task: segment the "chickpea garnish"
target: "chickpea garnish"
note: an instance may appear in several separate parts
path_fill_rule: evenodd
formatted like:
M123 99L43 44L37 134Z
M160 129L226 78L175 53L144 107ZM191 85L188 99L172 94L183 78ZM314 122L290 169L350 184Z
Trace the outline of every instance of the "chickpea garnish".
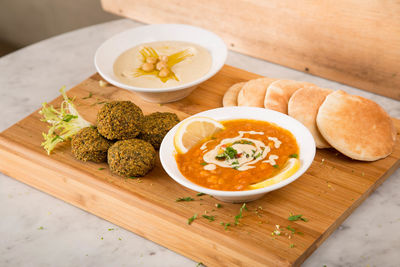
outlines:
M167 64L165 62L161 61L156 64L156 69L160 71L162 70L160 69L167 68L168 68Z
M170 73L169 69L167 68L162 68L159 73L159 75L158 73L159 77L163 77L163 78L168 76Z
M168 61L168 56L164 55L163 55L159 57L160 61L163 62L167 63Z
M158 58L152 57L147 57L146 62L152 64L156 64L158 60L156 59Z
M143 63L143 65L141 67L143 71L149 72L153 70L154 70L154 64L148 63Z

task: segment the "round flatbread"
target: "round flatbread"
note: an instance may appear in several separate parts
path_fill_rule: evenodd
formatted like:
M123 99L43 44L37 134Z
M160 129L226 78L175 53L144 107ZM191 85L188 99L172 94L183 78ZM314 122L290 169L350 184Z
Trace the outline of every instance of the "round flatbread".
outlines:
M353 159L368 161L373 161L388 156L392 151L394 146L396 135L396 131L393 123L390 117L378 104L371 100L358 96L350 95L340 90L328 95L323 103L320 107L316 119L318 128L325 139L336 149L345 155Z
M318 129L316 122L316 118L318 113L318 109L324 101L327 95L333 92L333 90L321 88L316 86L312 87L308 87L302 88L293 93L288 103L288 115L294 118L299 121L305 126L309 129L314 138L317 148L327 148L331 147L329 143L324 139Z
M237 106L237 100L239 92L242 89L243 85L247 82L240 82L231 86L225 93L223 97L223 105L224 107L231 106Z
M288 102L293 93L299 89L307 87L315 86L314 84L306 82L287 80L277 80L269 85L266 91L264 102L264 107L270 109L286 114L288 114Z
M251 80L244 84L238 95L237 102L238 100L238 106L247 106L260 107L264 107L264 99L266 91L269 85L276 80L269 78L261 78L257 79Z

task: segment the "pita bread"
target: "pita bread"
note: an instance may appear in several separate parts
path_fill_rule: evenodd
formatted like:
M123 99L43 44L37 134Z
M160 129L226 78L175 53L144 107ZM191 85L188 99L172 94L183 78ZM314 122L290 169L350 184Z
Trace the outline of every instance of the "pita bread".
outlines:
M237 106L237 99L239 92L242 89L243 85L247 82L241 82L233 85L226 91L223 97L223 105L224 107L231 106Z
M260 79L256 79L248 81L239 92L237 100L238 102L238 106L247 106L260 107L264 107L264 99L266 91L268 87L275 79L267 78L258 78Z
M325 89L315 86L313 87L308 87L302 88L296 91L291 97L288 103L288 115L294 118L299 121L305 126L309 129L314 138L317 148L327 148L331 147L328 142L324 139L317 128L316 119L319 107L324 101L327 95L328 95L334 91L329 89Z
M269 85L268 89L267 89L264 101L264 107L270 109L286 114L288 114L288 102L293 93L299 89L306 87L315 86L314 84L306 82L295 81L289 80L277 80Z
M392 152L396 136L396 131L390 117L378 104L371 100L358 96L351 95L339 90L328 95L319 109L317 117L317 125L323 137L336 149L345 155L353 159L368 161L373 161L387 156Z

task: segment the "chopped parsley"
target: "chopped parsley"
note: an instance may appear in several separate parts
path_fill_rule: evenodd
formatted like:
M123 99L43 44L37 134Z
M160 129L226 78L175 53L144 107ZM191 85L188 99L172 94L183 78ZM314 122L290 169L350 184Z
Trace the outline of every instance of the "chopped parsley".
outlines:
M108 231L112 231L116 229L113 228L109 228Z
M126 178L133 179L139 179L139 177L131 176L130 176Z
M191 197L182 197L177 199L176 198L176 202L190 201L194 201L195 200Z
M292 154L288 156L290 157L288 158L298 158L298 154Z
M286 229L290 230L294 235L296 231L295 230L295 229L290 226L287 226Z
M230 159L234 159L235 158L237 154L237 150L236 150L230 146L225 149L225 153Z
M222 222L220 224L225 227L223 228L226 230L228 230L228 227L232 225L230 223L226 223Z
M197 218L197 214L194 214L193 216L189 218L187 224L190 225L191 225L193 221Z
M98 170L104 170L106 168L98 168Z
M93 106L107 103L107 101L99 101L99 99L96 100L98 101L90 105Z
M290 244L290 248L294 248L294 244L292 244L294 243Z
M216 206L214 207L221 208L222 206L222 205L218 203L214 205Z
M243 203L242 207L240 209L239 214L238 214L234 217L235 221L235 225L238 225L239 223L239 219L242 218L242 214L243 210L249 211L248 210L246 204L247 203Z
M215 159L220 160L225 160L226 158L226 157L225 153L219 153L221 154L217 154L215 157Z
M205 266L202 262L198 262L196 266L196 267L200 267Z
M45 227L41 226L37 229L39 230L43 230L44 228Z
M89 95L86 97L81 98L83 99L88 99L92 97L92 92L89 92Z
M204 166L208 164L209 163L203 162L202 162L199 164Z
M301 217L304 215L299 214L301 215L290 215L288 218L289 221L296 221L301 220L305 222L309 221L308 220L308 219Z
M232 144L248 144L253 145L255 144L251 141L245 140L242 140L244 139L236 141Z
M254 156L252 157L255 159L256 159L261 156L261 153L260 152L258 153Z
M206 194L204 193L200 192L195 195L197 196L202 196Z
M202 215L202 217L207 219L211 222L215 220L214 216Z
M234 159L239 157L240 156L237 151L237 150L230 146L229 146L225 148L225 150L221 153L217 154L215 157L215 159L219 160Z
M272 166L275 168L279 168L279 166L280 165L276 164Z

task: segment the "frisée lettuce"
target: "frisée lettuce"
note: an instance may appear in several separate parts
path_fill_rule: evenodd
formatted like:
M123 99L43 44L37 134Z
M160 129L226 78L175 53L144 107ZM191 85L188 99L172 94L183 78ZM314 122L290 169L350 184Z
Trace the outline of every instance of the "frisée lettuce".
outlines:
M80 129L91 126L91 124L80 116L75 107L73 103L74 99L75 98L69 99L65 92L65 86L60 89L60 92L64 99L58 111L53 105L48 105L46 102L42 104L42 109L38 112L44 117L40 120L50 124L50 127L47 133L42 133L44 140L45 141L41 144L49 155L58 143L63 142L69 139L79 131Z

